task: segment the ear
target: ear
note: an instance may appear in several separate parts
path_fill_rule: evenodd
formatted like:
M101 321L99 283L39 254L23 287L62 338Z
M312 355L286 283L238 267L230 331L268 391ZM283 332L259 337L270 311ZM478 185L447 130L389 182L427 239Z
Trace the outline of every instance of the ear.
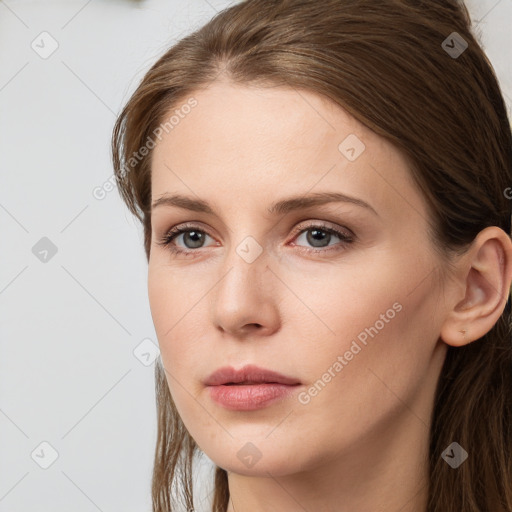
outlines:
M501 229L496 226L490 226L481 231L474 240L469 250L458 262L460 279L453 294L453 304L442 326L440 336L445 343L452 346L463 346L482 337L491 330L503 312L511 291L512 273L512 242L509 236Z

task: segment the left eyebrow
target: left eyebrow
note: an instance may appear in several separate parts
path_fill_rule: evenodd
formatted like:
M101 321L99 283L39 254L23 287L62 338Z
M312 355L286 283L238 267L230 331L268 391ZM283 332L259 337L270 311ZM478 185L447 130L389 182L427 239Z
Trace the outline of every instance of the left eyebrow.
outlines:
M335 192L319 192L304 196L298 196L286 198L275 203L266 211L273 215L283 215L290 212L306 208L325 204L333 202L339 202L350 203L365 208L379 216L375 209L370 205L364 201L358 198L344 194ZM210 214L215 214L214 210L208 202L203 200L179 194L173 195L164 194L153 202L151 209L153 210L159 206L173 206L192 211Z

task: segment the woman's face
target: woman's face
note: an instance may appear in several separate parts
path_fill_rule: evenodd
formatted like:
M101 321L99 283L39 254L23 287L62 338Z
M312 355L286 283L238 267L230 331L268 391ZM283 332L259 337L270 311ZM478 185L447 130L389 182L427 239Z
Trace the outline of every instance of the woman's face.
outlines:
M407 161L395 147L348 115L344 110L313 93L284 88L250 88L219 81L193 95L198 104L193 108L181 108L179 119L154 148L152 167L152 202L175 195L186 196L188 201L162 201L152 209L152 238L148 282L150 306L170 391L183 422L201 449L218 465L230 471L248 475L286 475L333 463L344 456L357 458L372 452L377 465L376 447L394 442L425 444L434 391L447 346L438 339L443 319L443 294L435 274L440 264L427 237L427 213L425 203L410 178ZM218 368L229 366L237 369L251 364L291 377L297 385L248 384L207 387L204 382ZM159 244L173 227L188 229L165 245ZM355 200L341 201L342 194Z

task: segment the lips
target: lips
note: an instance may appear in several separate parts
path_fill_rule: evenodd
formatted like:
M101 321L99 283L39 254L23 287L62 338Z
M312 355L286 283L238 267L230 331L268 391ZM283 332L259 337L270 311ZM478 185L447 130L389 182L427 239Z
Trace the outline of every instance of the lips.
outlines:
M207 386L234 385L253 385L265 383L274 383L293 386L301 383L299 380L282 374L253 365L247 365L238 370L228 366L219 368L208 377L203 383Z
M216 404L232 411L246 412L258 410L269 406L292 395L297 389L301 382L297 379L253 365L248 365L236 371L233 367L224 367L220 368L210 375L204 382L209 396Z

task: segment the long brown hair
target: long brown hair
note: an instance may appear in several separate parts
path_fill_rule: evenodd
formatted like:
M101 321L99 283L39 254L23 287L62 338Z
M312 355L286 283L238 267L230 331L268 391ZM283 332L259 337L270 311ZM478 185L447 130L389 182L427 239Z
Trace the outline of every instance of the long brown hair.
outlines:
M453 0L245 0L217 14L206 25L176 43L151 67L117 119L112 138L113 162L120 195L144 227L145 252L149 262L151 239L151 152L140 158L141 147L150 147L170 113L222 74L238 84L284 86L311 91L333 100L369 128L392 143L410 159L412 176L428 202L431 241L450 267L450 254L464 252L480 231L489 226L498 226L510 235L512 176L512 136L506 109L493 68L473 34L470 18L464 3ZM512 375L511 302L509 297L504 313L485 336L460 348L449 347L436 392L430 437L430 470L428 512L512 512ZM152 484L153 511L167 512L175 509L170 496L175 486L188 510L193 508L192 463L198 448L177 413L165 379L165 371L159 361L155 368L158 420L158 432ZM216 466L213 512L226 512L229 496L226 471ZM470 459L454 471L440 456L454 440L469 452Z

